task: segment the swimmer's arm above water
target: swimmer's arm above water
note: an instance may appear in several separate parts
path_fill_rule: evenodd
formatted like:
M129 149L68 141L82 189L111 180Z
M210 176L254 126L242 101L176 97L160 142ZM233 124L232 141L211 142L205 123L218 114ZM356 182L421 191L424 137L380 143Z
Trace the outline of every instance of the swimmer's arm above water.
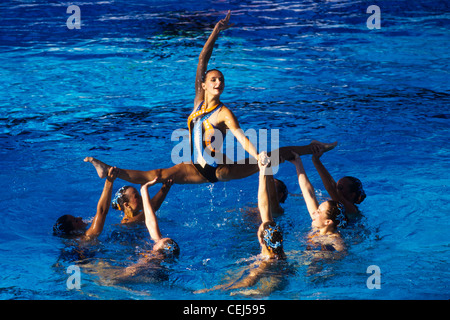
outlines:
M316 169L320 176L325 188L332 199L332 200L340 202L345 206L347 212L357 212L358 210L356 206L351 202L346 199L338 190L336 182L320 160L320 158L323 154L323 148L319 148L321 147L313 144L313 154L312 161Z
M97 211L93 221L91 225L85 234L87 237L91 237L100 235L103 229L104 225L111 201L113 183L117 176L119 171L116 167L110 167L108 172L102 193L97 205Z
M258 198L258 208L260 212L262 223L272 221L272 216L271 212L269 195L268 190L268 183L273 183L272 171L270 167L268 169L267 164L262 164L262 161L258 161L258 165L260 169L259 177ZM272 181L269 181L270 178Z
M148 192L148 187L154 185L157 180L156 178L153 180L148 182L141 187L141 193L145 218L145 223L148 230L150 234L151 239L155 241L162 239L162 237L157 220L155 213L150 202L150 198Z
M312 161L316 169L320 176L325 188L332 199L336 201L340 201L339 197L336 190L336 182L320 160L320 158L323 154L323 148L320 148L320 146L312 144L313 152Z
M170 179L163 183L163 184L161 188L150 201L151 205L155 212L157 212L161 206L165 199L170 189L174 182Z
M309 213L313 220L312 214L318 209L319 205L315 195L315 191L307 176L302 163L301 159L297 154L293 152L295 158L289 161L295 165L298 178L299 185Z
M256 148L245 135L243 131L240 127L239 123L235 115L227 108L224 105L220 110L218 122L224 122L225 125L232 133L245 150L253 157L257 160L260 159Z
M207 70L208 63L211 57L213 50L215 42L218 37L220 32L229 28L235 24L229 24L229 21L231 13L229 10L225 18L220 20L215 26L212 32L204 46L199 56L199 62L197 68L195 84L195 90L196 94L194 102L194 109L204 98L204 91L202 87L202 80L203 76Z

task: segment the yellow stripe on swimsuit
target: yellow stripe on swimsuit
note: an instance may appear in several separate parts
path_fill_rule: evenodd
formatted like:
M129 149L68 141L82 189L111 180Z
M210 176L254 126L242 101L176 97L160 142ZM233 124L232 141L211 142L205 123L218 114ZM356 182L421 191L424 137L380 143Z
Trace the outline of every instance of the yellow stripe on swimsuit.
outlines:
M205 144L211 152L215 152L215 149L212 148L212 138L214 135L215 131L214 126L210 123L211 122L207 119L203 121L204 134L204 138ZM188 126L190 133L190 137L191 135L191 122L198 117L208 114L214 111L218 107L222 105L221 103L218 104L212 107L207 107L209 108L202 109L203 102L201 102L199 106L197 111L193 112L188 118Z

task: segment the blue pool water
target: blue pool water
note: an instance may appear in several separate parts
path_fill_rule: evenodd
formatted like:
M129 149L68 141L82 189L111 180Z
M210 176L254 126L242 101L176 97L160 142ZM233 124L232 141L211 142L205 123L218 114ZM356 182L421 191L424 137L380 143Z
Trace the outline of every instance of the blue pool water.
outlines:
M7 0L0 3L0 205L4 222L0 225L0 299L431 299L448 299L450 295L449 251L450 173L449 22L449 1L250 1L137 1L79 1ZM118 167L147 169L171 166L170 153L176 143L169 140L174 129L186 128L186 119L192 109L194 77L198 55L214 24L229 9L235 25L219 38L210 65L223 70L227 83L222 99L237 116L243 129L280 129L280 146L308 144L310 140L339 141L338 147L322 157L324 163L335 178L350 174L362 179L368 198L359 206L365 216L362 227L354 227L342 232L349 249L346 257L315 256L306 251L306 237L311 225L291 163L283 164L275 176L285 182L291 194L284 205L285 214L276 220L283 228L289 266L271 275L285 279L273 292L264 291L261 283L252 287L256 295L219 291L194 295L194 291L233 280L253 262L260 249L255 234L259 223L250 212L257 202L257 176L225 183L173 186L158 214L162 232L178 241L182 253L177 261L163 265L163 277L124 284L111 284L104 275L104 270L131 265L148 245L148 234L143 226L123 227L119 213L111 209L104 231L97 241L86 245L81 257L75 244L52 236L52 225L59 216L66 213L89 219L93 217L103 184L91 166L82 161L85 156L94 156ZM73 264L81 266L81 289L68 290L66 269ZM66 8L73 3L81 9L81 29L68 29ZM373 4L381 8L381 29L368 29L366 8ZM308 156L304 158L305 167L321 199L327 194ZM381 269L381 289L369 289L367 268L373 264ZM116 180L115 190L126 183Z

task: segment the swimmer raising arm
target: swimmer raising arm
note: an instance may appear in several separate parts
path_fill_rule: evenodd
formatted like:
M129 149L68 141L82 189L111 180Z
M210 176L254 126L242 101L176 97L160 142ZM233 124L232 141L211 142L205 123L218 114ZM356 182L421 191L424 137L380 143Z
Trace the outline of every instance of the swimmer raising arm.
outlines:
M112 193L112 189L114 181L117 177L118 173L118 169L115 167L109 169L108 175L105 182L104 188L98 203L97 207L97 211L93 221L90 227L85 234L87 237L91 237L98 236L102 232L108 211L110 206Z
M272 221L272 216L270 203L268 189L268 184L273 181L272 170L266 165L262 165L261 161L259 161L260 174L259 174L258 197L258 207L260 214L262 223Z
M205 92L203 85L204 79L206 75L207 71L207 66L212 54L215 42L219 35L220 31L224 31L235 24L229 24L231 13L229 10L226 17L218 22L215 26L212 32L204 46L199 56L199 62L197 68L195 83L195 92L194 107L198 106L199 103L204 100Z
M101 234L109 209L111 199L113 183L118 174L118 169L115 167L110 167L107 172L106 181L105 181L103 190L97 205L97 212L90 227L86 230L88 224L82 221L82 217L75 217L71 215L64 215L59 218L53 227L53 234L59 236L83 236L86 238L91 238L96 237Z
M218 110L216 116L210 119L212 126L217 128L224 137L226 129L229 129L239 142L250 155L258 160L258 154L256 149L244 134L240 127L237 119L233 113L225 106L220 103L220 96L225 87L225 80L221 71L215 69L207 71L207 67L212 54L215 42L218 38L220 32L226 30L235 24L229 24L231 13L229 10L226 17L218 22L215 26L212 32L204 46L199 56L195 81L195 92L194 107L193 114L198 108L201 103L201 110L206 110L209 108L222 105ZM210 114L213 115L215 111Z
M156 183L156 179L153 180L141 186L141 197L142 195L143 208L145 216L145 223L150 235L151 239L155 241L159 241L162 237L157 220L155 213L150 202L150 199L148 191L148 187L153 185Z
M126 169L120 169L119 178L132 183L143 184L156 178L158 183L171 179L175 184L194 184L241 179L258 172L258 166L256 161L250 161L251 157L258 160L261 156L255 147L245 135L232 111L221 103L220 97L225 87L225 80L222 72L215 69L206 71L214 46L220 32L233 26L228 22L232 13L228 12L227 16L218 22L204 46L199 56L195 81L195 90L194 109L188 119L189 135L191 147L191 161L178 163L170 168L158 169L145 171ZM222 139L215 139L215 144L223 143L227 130L230 130L245 150L249 153L250 157L239 162L227 161L226 155L220 153L221 145L217 145L213 148L211 144L215 136L220 134ZM282 147L276 150L271 150L271 157L276 164L281 157L287 160L292 157L291 150L301 155L312 153L311 145ZM100 178L105 178L107 170L110 166L97 159L87 156L84 161L92 163ZM325 147L325 151L333 149L336 144L321 144ZM212 156L206 159L205 155Z
M148 188L156 183L156 179L154 179L141 186L141 191L142 205L145 217L145 223L151 238L155 243L152 248L152 250L141 254L142 256L137 262L121 270L113 277L115 281L132 281L135 276L143 276L143 278L136 278L143 280L148 278L148 272L150 271L154 272L166 258L171 258L177 256L180 250L177 243L173 240L169 238L163 238L159 226L155 212L153 209L148 190ZM167 181L166 183L170 189L171 181ZM150 279L155 277L154 273L150 278Z
M324 149L319 145L315 145L313 148L313 154L312 161L316 169L320 176L325 188L332 199L341 203L344 205L348 218L353 219L358 218L361 214L356 204L360 203L365 199L366 195L363 189L361 181L359 179L349 176L344 177L336 182L323 164L320 159L324 152Z
M165 254L178 254L179 250L178 245L172 239L168 238L163 238L159 227L156 215L152 207L148 191L148 187L153 185L157 183L156 179L153 180L141 186L141 191L143 206L145 217L145 223L148 230L151 238L155 243L153 247L153 251L157 252L161 252ZM169 181L167 182L170 184L173 182Z
M258 198L258 208L260 212L262 222L257 232L257 237L261 247L261 253L256 262L251 265L247 276L239 280L216 286L212 288L195 291L194 293L203 293L215 290L229 290L245 288L253 286L263 277L268 276L265 290L269 292L273 291L279 284L279 277L273 277L273 272L279 269L272 270L272 267L276 267L276 262L280 260L286 259L282 243L283 239L281 228L273 222L271 210L268 186L269 183L273 183L272 169L269 167L267 162L260 160L258 163L260 171L259 177Z
M316 230L316 235L321 236L316 239L323 243L321 244L333 246L334 250L341 251L345 249L344 244L340 235L337 231L337 226L344 227L346 224L346 217L343 211L342 204L335 201L325 201L319 205L315 195L315 191L305 172L302 161L298 155L294 154L295 158L289 161L295 165L299 183L302 194L312 221L312 227Z

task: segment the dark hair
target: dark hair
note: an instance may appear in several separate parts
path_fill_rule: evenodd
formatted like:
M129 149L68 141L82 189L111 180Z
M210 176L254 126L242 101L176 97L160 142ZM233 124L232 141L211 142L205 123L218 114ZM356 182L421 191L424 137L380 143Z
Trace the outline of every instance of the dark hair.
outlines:
M202 76L202 79L201 80L203 84L206 80L207 74L213 71L216 71L222 74L223 77L223 73L220 70L216 69L209 69L211 70L207 70Z
M68 235L75 229L71 220L69 220L69 215L64 215L60 217L59 217L53 227L53 235L60 236L64 235Z
M283 193L283 195L281 199L279 199L280 204L281 203L284 203L288 196L288 192L287 187L284 182L280 181L282 180L274 179L275 183L275 185L277 193Z
M360 180L354 177L350 176L345 176L344 178L348 179L351 183L350 188L350 192L352 192L356 193L355 199L352 201L356 204L360 204L366 197L366 195L361 182Z
M124 193L132 186L123 186L117 191L113 200L112 201L111 206L116 210L123 211L123 205L124 203L129 201L129 199L127 195Z
M275 254L278 259L284 259L285 256L282 243L283 241L283 235L280 227L273 221L268 221L263 224L262 237L264 241L266 248L270 250Z
M343 228L347 227L348 219L345 213L345 208L342 203L332 200L327 200L329 201L325 201L329 204L329 208L326 212L327 217L332 220L336 227Z
M164 247L161 249L159 251L164 254L165 257L178 257L178 256L180 253L180 249L177 243L172 239L167 239L164 243Z

